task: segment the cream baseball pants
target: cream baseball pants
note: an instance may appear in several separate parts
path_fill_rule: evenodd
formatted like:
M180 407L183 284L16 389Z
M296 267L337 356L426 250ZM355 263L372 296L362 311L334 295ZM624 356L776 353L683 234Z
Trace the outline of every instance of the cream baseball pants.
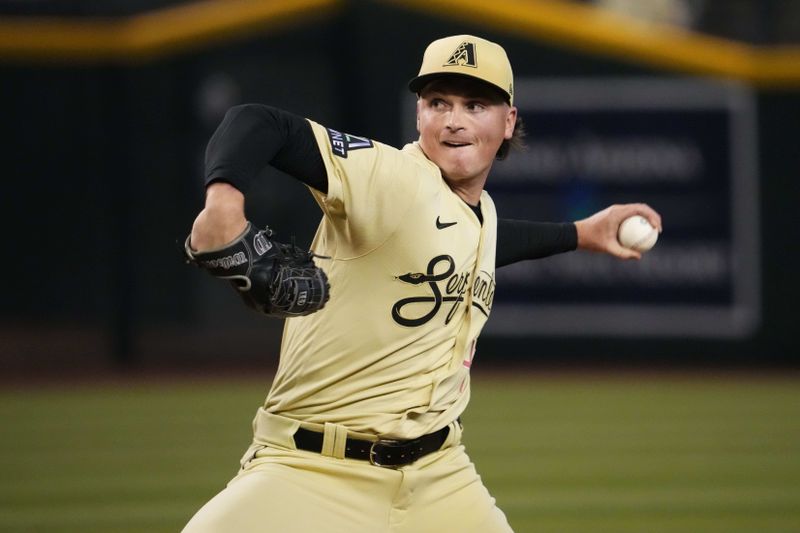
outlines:
M396 469L371 465L366 461L344 458L342 450L347 433L343 427L330 424L319 426L302 424L306 428L324 433L322 454L295 449L292 436L301 423L260 410L254 422L254 442L242 458L240 471L225 488L197 512L184 529L184 533L318 533L507 533L512 531L504 515L486 489L460 442L461 430L459 423L453 423L447 439L442 448L410 464ZM349 433L359 439L365 436Z

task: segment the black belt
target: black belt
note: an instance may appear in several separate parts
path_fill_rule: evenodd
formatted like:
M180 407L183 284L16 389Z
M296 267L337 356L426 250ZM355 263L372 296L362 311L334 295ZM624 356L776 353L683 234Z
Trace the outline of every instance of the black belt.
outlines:
M412 440L383 440L372 441L347 438L344 457L354 459L367 460L373 465L385 467L397 467L409 464L426 455L440 449L449 434L449 425L437 431ZM302 428L299 428L294 435L295 446L299 449L318 453L322 451L324 434Z

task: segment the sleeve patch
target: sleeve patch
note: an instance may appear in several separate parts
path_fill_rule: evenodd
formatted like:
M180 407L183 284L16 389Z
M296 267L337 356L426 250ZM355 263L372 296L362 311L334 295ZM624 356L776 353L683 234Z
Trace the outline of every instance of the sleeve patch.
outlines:
M373 148L373 141L367 138L339 132L330 128L326 128L329 138L333 154L342 158L346 158L349 151L368 148Z

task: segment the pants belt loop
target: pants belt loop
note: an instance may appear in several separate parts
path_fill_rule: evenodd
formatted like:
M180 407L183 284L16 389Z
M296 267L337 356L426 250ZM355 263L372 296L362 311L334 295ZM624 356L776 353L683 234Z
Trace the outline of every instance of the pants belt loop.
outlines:
M345 427L337 424L325 423L324 430L323 443L321 453L323 455L341 459L345 457L346 442L348 434Z
M460 419L458 419L450 424L450 431L446 440L442 447L443 448L456 446L460 444L463 432L463 428L461 424Z

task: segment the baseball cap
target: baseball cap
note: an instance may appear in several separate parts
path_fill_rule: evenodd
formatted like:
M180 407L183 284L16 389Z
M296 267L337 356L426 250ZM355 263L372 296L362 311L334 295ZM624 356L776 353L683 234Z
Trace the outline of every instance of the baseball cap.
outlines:
M509 104L513 104L513 72L505 51L499 44L471 35L455 35L436 40L429 44L424 54L422 64L418 75L407 84L411 92L418 93L429 82L438 77L451 75L468 77L480 80L497 88L506 98Z

